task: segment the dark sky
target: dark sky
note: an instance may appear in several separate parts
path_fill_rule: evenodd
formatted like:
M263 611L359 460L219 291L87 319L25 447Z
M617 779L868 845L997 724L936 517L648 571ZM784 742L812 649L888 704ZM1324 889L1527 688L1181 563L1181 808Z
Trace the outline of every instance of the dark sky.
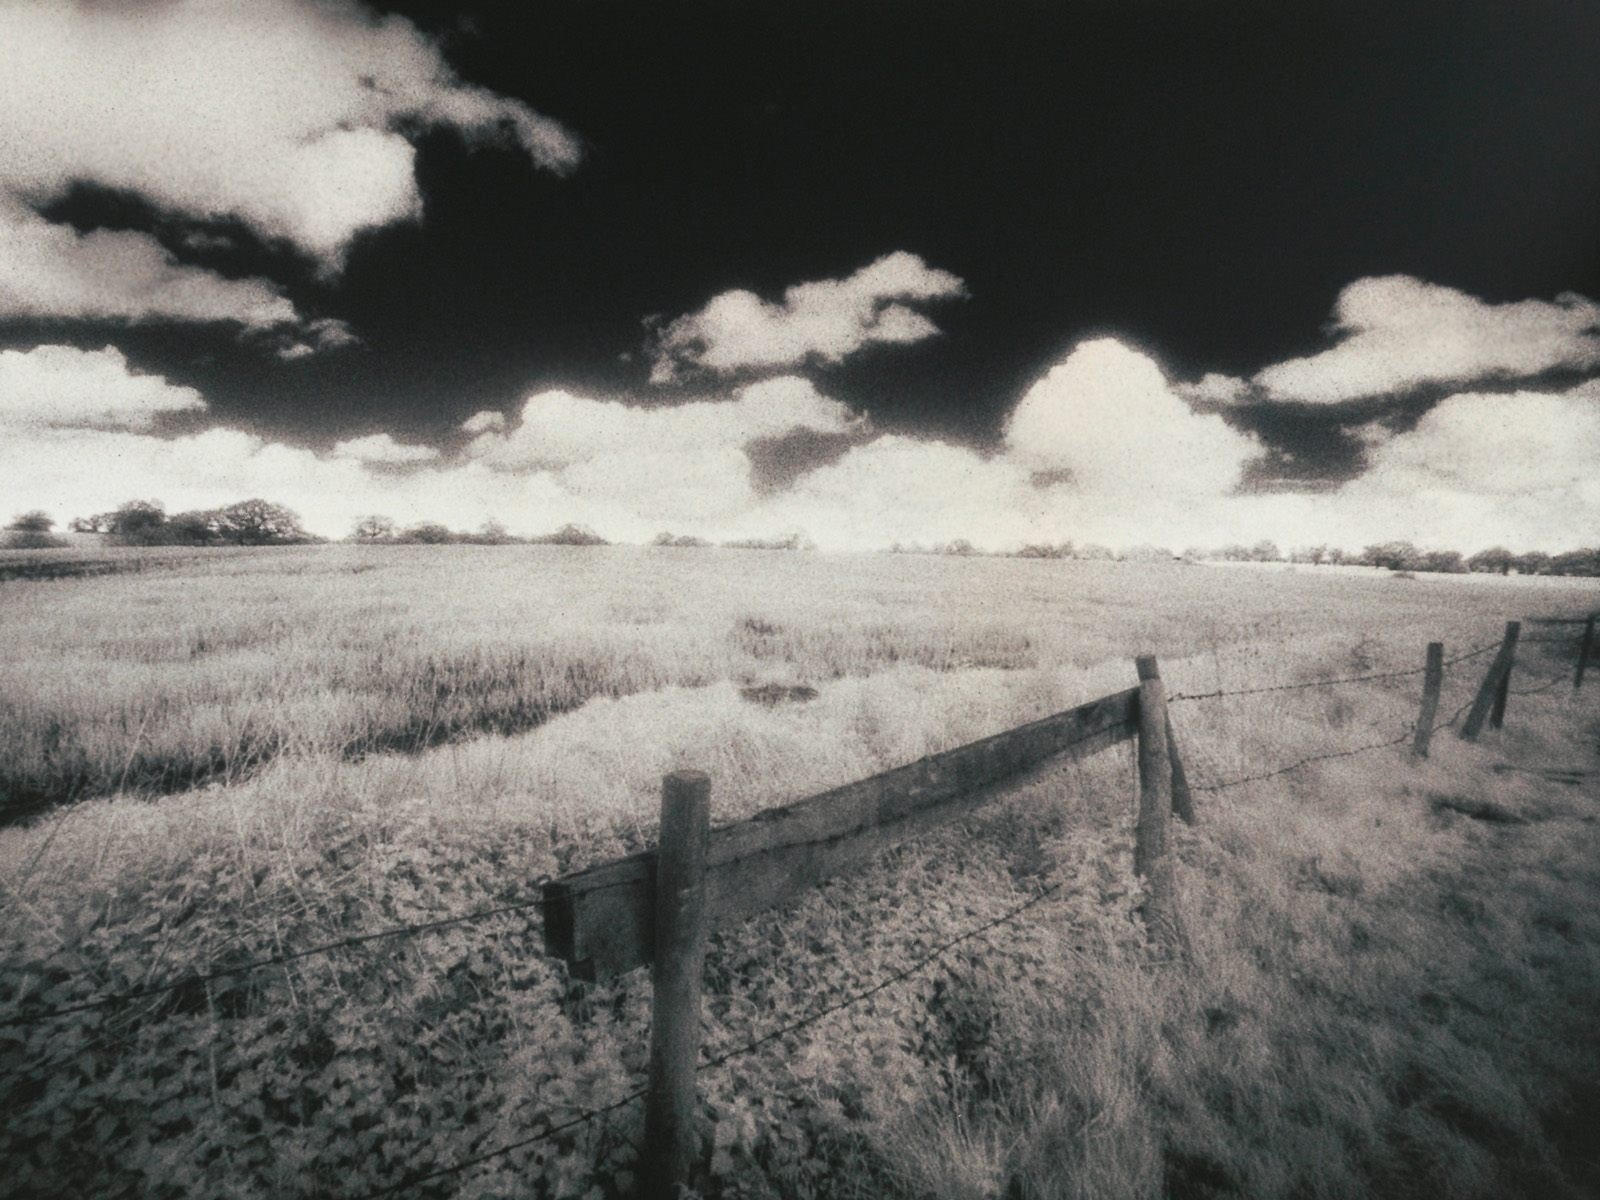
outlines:
M341 278L319 281L309 263L258 247L210 261L235 275L267 268L306 312L348 320L365 346L286 364L221 330L134 327L114 335L135 363L201 389L219 418L270 436L320 440L386 429L403 438L442 436L468 415L556 382L597 395L673 396L646 383L643 318L688 313L733 286L774 298L794 282L842 276L895 249L964 278L971 298L929 309L945 335L912 348L879 348L811 373L825 392L870 413L877 425L985 442L1026 386L1082 336L1108 331L1154 353L1176 377L1243 372L1327 345L1323 328L1339 288L1364 275L1404 272L1493 301L1600 292L1600 4L1566 1L1227 4L1202 0L981 4L765 3L644 5L613 0L392 5L446 40L448 58L465 79L525 100L585 139L586 161L562 179L508 150L470 150L449 131L420 137L424 220L362 235ZM1307 471L1341 456L1336 414L1237 412L1276 445L1313 448ZM10 324L4 341L104 344L104 328ZM54 210L90 224L116 209L108 197L83 191Z

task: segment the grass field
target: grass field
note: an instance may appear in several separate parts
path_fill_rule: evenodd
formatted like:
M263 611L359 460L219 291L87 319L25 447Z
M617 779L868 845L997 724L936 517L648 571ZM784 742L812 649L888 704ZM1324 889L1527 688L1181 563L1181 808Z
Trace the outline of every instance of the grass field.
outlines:
M39 815L0 831L0 1017L532 895L538 879L650 843L660 774L687 765L712 774L714 820L732 819L1131 685L1133 653L1157 652L1171 691L1195 693L1413 668L1432 639L1453 655L1495 641L1505 619L1591 610L1595 588L1047 561L556 547L318 547L162 557L137 571L0 582L0 792ZM1125 748L1064 769L965 825L898 851L877 868L716 938L708 969L707 1044L717 1052L873 982L1056 883L1051 899L931 969L702 1078L713 1194L724 1196L1589 1196L1600 1183L1577 1122L1600 1065L1592 1005L1600 994L1600 792L1487 769L1495 762L1595 765L1599 680L1513 698L1507 729L1471 746L1441 732L1426 764L1383 750L1200 796L1201 825L1177 835L1187 953L1167 961L1143 937L1130 858L1132 766ZM627 1094L642 1071L649 985L637 976L585 989L541 957L537 913L517 912L39 1023L0 1026L0 1163L13 1195L353 1195L460 1160ZM1173 705L1194 780L1212 785L1404 732L1416 712L1417 676ZM640 1127L638 1105L412 1194L612 1197L631 1187ZM1528 645L1518 689L1571 670L1569 645ZM767 707L740 694L760 683L808 684L816 699ZM1469 699L1484 657L1449 671L1443 714ZM1491 806L1499 821L1473 820L1442 804Z

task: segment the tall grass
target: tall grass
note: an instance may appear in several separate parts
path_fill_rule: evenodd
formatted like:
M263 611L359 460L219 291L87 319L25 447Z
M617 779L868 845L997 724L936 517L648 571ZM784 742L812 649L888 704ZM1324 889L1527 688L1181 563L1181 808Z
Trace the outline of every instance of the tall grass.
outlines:
M161 792L239 778L285 752L355 756L388 749L416 749L483 732L506 733L531 728L592 699L723 680L814 682L869 674L904 663L940 670L1079 667L1145 650L1184 656L1211 645L1355 631L1379 611L1392 629L1423 629L1453 642L1490 636L1509 603L1545 609L1582 603L1583 588L1466 587L1456 583L1213 571L1203 567L612 548L520 547L315 547L160 556L158 571L85 578L0 583L0 806L20 811L63 799L121 791Z

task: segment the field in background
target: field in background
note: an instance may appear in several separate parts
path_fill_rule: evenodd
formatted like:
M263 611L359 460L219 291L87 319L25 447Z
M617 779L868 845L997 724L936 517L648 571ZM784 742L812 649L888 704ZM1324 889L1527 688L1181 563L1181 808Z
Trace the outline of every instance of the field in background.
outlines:
M1506 618L1588 611L1595 589L1142 565L653 549L323 547L166 557L142 573L0 584L0 786L29 801L101 795L0 832L0 1016L530 896L538 879L650 843L660 774L684 765L712 774L714 820L734 819L1131 685L1134 652L1157 652L1172 692L1201 692L1413 668L1432 639L1454 654L1495 640ZM1598 793L1487 769L1496 761L1594 764L1597 687L1514 697L1507 729L1472 747L1442 733L1427 764L1384 751L1197 798L1203 824L1178 838L1190 957L1161 962L1143 939L1129 857L1133 767L1124 749L1070 767L976 820L715 940L709 967L707 1044L714 1052L893 972L931 944L1013 907L1046 881L1067 885L1025 923L704 1081L718 1192L727 1196L1216 1197L1415 1195L1581 1197L1600 1183L1570 1115L1600 1066L1591 1006L1600 989ZM0 1025L0 1163L15 1194L361 1195L408 1172L449 1163L626 1094L643 1066L646 981L577 988L541 955L538 915L521 912L38 1024ZM1190 774L1204 786L1406 730L1421 686L1415 677L1174 706ZM639 1113L628 1108L542 1148L414 1191L418 1195L617 1196L631 1183ZM1527 645L1518 689L1570 668L1566 646ZM1468 700L1485 658L1448 672L1443 713ZM766 682L815 688L813 700L765 705L742 693ZM1437 801L1492 802L1509 821L1488 824L1437 809Z
M1508 612L1580 609L1594 584L1465 586L1447 579L1333 578L1313 572L1225 572L1210 567L666 549L531 547L314 547L119 555L103 560L137 572L3 583L4 629L0 641L0 797L18 809L117 790L164 791L241 776L283 752L352 755L432 745L476 733L526 730L594 698L723 681L813 684L913 665L936 671L1080 667L1149 649L1171 658L1222 645L1356 634L1414 655L1418 638L1483 641ZM59 551L49 560L62 570L102 561Z

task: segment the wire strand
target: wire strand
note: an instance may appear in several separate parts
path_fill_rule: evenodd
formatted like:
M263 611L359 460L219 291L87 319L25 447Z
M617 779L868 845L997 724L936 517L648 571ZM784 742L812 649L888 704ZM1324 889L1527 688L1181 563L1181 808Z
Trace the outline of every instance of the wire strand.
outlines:
M1321 679L1298 683L1232 690L1220 690L1204 693L1180 693L1169 697L1169 702L1194 701L1225 697L1253 695L1411 676L1425 673L1427 666L1415 668L1382 672L1356 676ZM1447 667L1499 648L1500 643L1496 642L1464 653L1447 660L1440 665Z
M496 916L542 907L545 901L542 897L414 925L400 926L353 936L291 952L207 972L197 972L176 980L126 991L95 999L32 1012L14 1014L0 1019L0 1028L34 1024L74 1014L165 994L198 984L202 984L367 943L395 937L412 936L452 926L470 923Z

